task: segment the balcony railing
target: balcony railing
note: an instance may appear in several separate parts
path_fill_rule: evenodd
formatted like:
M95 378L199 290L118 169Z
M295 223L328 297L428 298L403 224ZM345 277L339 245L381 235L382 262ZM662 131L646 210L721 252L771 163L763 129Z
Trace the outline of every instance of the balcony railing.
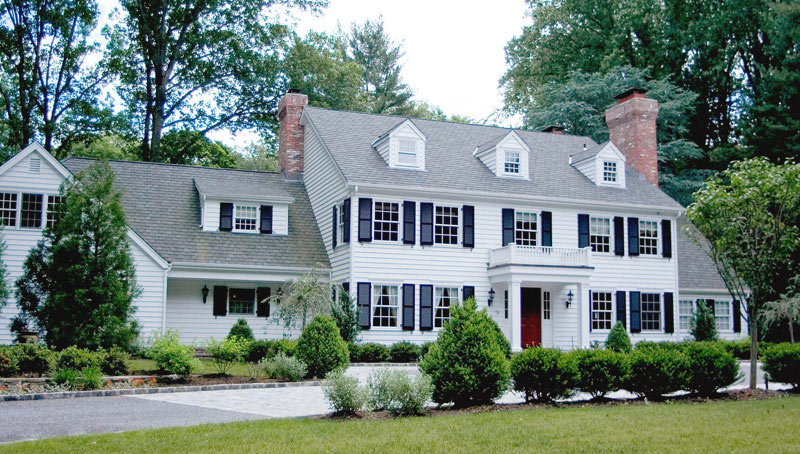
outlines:
M534 265L553 266L576 267L587 267L591 266L591 247L579 248L569 248L534 246L521 246L514 244L510 244L502 248L494 249L489 251L489 267L508 265Z

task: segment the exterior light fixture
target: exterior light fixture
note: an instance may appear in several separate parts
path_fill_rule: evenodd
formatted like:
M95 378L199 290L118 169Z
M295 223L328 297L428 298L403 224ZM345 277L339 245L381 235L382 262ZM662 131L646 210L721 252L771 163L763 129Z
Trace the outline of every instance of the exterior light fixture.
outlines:
M566 306L566 308L569 308L571 305L573 301L574 295L572 291L570 290L567 295Z
M201 291L202 292L203 304L206 304L209 291L208 287L205 284Z
M491 287L488 293L489 296L488 301L488 305L491 306L494 300L495 294L496 293L494 289L492 288Z

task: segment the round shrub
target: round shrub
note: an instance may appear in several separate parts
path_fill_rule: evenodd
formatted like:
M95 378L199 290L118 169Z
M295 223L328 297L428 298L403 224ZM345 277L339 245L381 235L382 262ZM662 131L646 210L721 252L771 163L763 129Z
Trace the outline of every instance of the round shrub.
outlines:
M395 363L401 363L418 362L420 355L420 347L408 341L396 342L391 346L389 356L389 361Z
M231 328L226 338L230 338L236 336L245 339L250 340L254 340L254 335L252 330L245 319L240 318Z
M618 321L610 331L606 343L606 348L609 350L620 353L630 353L632 350L632 344L625 328L622 323Z
M349 356L351 362L361 362L361 345L356 343L350 342L348 345Z
M660 348L649 348L637 349L630 355L630 371L626 386L627 390L651 400L659 400L663 395L684 389L686 385L687 363L686 355L680 349Z
M307 377L323 377L333 370L346 368L349 362L349 354L346 343L341 337L335 321L330 317L318 314L304 329L297 343L296 356L308 366Z
M368 396L368 391L365 387L361 386L356 378L349 377L343 374L342 370L335 370L326 375L326 382L323 388L324 394L329 403L331 409L338 415L352 415L364 408L367 402Z
M249 363L258 363L267 358L273 357L277 352L278 347L275 341L257 340L249 343L249 346L245 355L245 361Z
M404 416L422 414L425 404L430 400L432 393L432 387L430 377L423 375L412 376L405 371L382 368L373 373L368 379L368 388L370 393L369 402L370 410L380 410L384 409L394 414Z
M766 371L770 380L777 382L791 384L796 390L800 385L800 344L794 344L782 343L766 348L762 357L765 373Z
M211 354L214 364L219 374L226 375L234 363L243 361L248 351L250 340L236 336L228 336L225 340L218 342L212 337L208 342L206 350Z
M265 372L268 377L280 380L293 381L298 381L305 377L307 370L307 365L297 358L288 356L282 352L278 352L274 357L263 360L262 363Z
M526 402L536 401L547 402L569 396L577 378L577 370L573 361L568 356L556 349L547 349L539 347L534 347L525 350L511 359L511 374L514 390L524 393Z
M156 335L149 350L148 354L155 363L159 370L185 378L199 367L199 362L194 356L194 348L181 343L178 332L174 330L170 330Z
M287 356L294 356L297 350L298 340L290 339L281 339L276 341L276 353L283 353Z
M389 348L381 344L375 343L368 343L360 346L359 362L377 363L389 361L390 353Z
M578 375L575 389L588 393L595 399L603 398L607 393L620 389L623 385L628 372L628 365L626 355L609 350L592 349L588 350L579 350L571 353L577 369Z
M494 321L484 310L478 312L474 300L468 300L462 304L451 307L451 317L439 333L438 340L430 349L420 364L420 368L431 377L434 388L433 400L440 404L451 402L460 407L469 405L490 403L507 389L510 373L507 356L508 344Z
M0 351L0 377L10 377L20 373L15 359L8 351Z
M96 367L100 368L102 366L105 352L100 351L96 352L74 346L70 346L58 353L58 357L56 365L56 369L71 369L79 371L87 368Z
M18 367L19 373L25 374L27 373L41 376L49 370L52 353L48 348L38 344L27 343L25 344L18 344L11 349L11 354Z
M103 358L102 369L103 373L109 375L127 375L129 372L129 368L130 354L124 350L118 347L113 347L105 353Z
M688 363L686 380L688 389L694 393L703 396L710 396L714 394L720 389L731 385L737 380L739 367L736 360L731 353L727 352L722 345L712 342L697 342L688 347L686 352Z

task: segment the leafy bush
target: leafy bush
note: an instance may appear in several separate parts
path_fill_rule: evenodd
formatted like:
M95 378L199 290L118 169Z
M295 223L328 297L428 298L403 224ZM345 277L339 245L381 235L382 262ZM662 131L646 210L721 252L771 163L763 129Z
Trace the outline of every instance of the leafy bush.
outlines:
M226 338L239 337L243 339L250 340L255 340L254 335L252 330L245 319L240 318L231 328Z
M185 345L180 342L179 333L174 330L169 330L165 332L157 334L154 338L148 353L150 357L156 364L159 370L169 373L178 375L183 378L187 377L199 367L199 362L194 356L194 349L190 346Z
M298 381L307 375L307 365L299 359L295 357L288 356L282 352L280 352L270 359L266 359L262 362L265 373L268 377L288 381Z
M681 349L657 348L637 349L630 356L630 371L626 386L627 390L652 400L660 399L663 395L684 389L686 384L687 364L686 355Z
M329 403L331 409L338 415L352 415L365 408L368 398L368 391L365 387L360 386L357 379L347 376L340 370L335 370L326 375L326 382L323 388L324 394Z
M294 356L296 353L298 342L298 340L288 339L281 339L276 342L277 348L277 352L283 353L288 356Z
M37 344L28 343L26 344L18 344L10 351L20 373L24 374L26 373L42 375L48 371L50 367L50 360L52 356L52 352L44 346Z
M243 361L249 347L249 340L236 336L230 336L222 341L216 341L213 337L208 341L206 351L212 355L213 362L219 374L225 375L235 363Z
M360 362L377 363L389 361L390 353L389 348L384 345L376 343L367 343L362 345L361 345L359 350L360 356L358 360Z
M87 367L81 370L80 375L78 382L83 390L92 390L100 388L102 381L102 372L100 367L94 366L90 366L92 367Z
M56 370L53 376L52 380L55 384L59 385L63 385L72 388L76 386L79 382L79 372L73 369L69 368L61 368Z
M130 358L130 354L124 350L118 347L113 347L105 353L102 366L103 373L110 375L126 375L129 373L130 363L129 365Z
M714 341L718 339L718 336L714 314L714 308L702 301L697 307L696 312L692 317L690 321L690 332L694 338L695 341Z
M431 399L432 389L430 377L423 375L412 376L406 372L387 368L377 370L368 379L368 388L370 392L369 402L371 410L379 410L384 409L394 414L404 416L422 414L425 404Z
M103 363L104 352L100 351L96 352L74 346L71 346L59 352L56 364L56 369L73 369L79 371L87 368L96 367L100 368Z
M389 356L389 361L396 363L402 363L417 362L420 357L420 347L408 341L396 342L391 346Z
M574 361L568 356L556 349L546 349L539 347L534 347L525 350L511 359L511 374L514 390L524 393L526 402L537 401L545 402L569 396L577 378L577 371Z
M628 372L627 355L608 350L590 349L592 350L580 350L570 353L575 362L578 374L576 385L576 389L590 394L593 398L598 399L604 397L607 393L620 389L623 385Z
M762 359L765 371L768 375L770 380L782 383L791 384L796 390L800 385L800 344L793 344L781 343L765 349Z
M696 342L687 349L688 368L686 377L688 389L694 393L703 396L710 396L716 393L718 389L729 386L737 380L739 367L736 360L721 344L712 342Z
M277 352L277 345L275 342L262 340L257 340L249 343L249 346L245 355L245 361L249 363L258 363L267 358L273 357Z
M307 375L311 377L323 377L333 370L346 368L349 362L349 354L346 342L340 337L338 328L331 317L320 315L313 319L303 331L298 341L296 352L296 356L308 366Z
M622 323L618 321L610 331L606 343L606 348L609 350L620 353L630 353L632 350L632 344L625 328Z
M452 402L457 406L490 403L507 389L510 374L507 353L510 349L498 326L485 310L477 311L476 304L472 298L462 304L451 306L451 317L439 333L438 340L431 348L420 364L422 371L431 376L434 388L433 400L440 404Z
M643 341L636 343L634 350L641 351L663 350L685 352L686 348L694 341L686 342L668 342L670 341L662 342Z
M15 375L19 373L19 369L17 365L16 360L9 351L0 351L0 377L10 377Z

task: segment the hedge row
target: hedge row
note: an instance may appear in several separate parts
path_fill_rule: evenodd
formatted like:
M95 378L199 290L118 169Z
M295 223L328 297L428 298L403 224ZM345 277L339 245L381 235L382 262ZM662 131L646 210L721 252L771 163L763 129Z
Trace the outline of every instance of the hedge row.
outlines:
M108 375L126 375L129 371L129 365L130 355L123 350L115 347L107 351L102 349L93 351L72 346L60 351L55 351L39 344L16 344L18 345L0 347L0 377L7 377L30 374L39 376L62 369L70 369L76 371L95 368Z
M381 362L402 363L418 362L428 351L432 343L426 343L421 345L417 345L407 341L402 341L389 346L376 343L357 344L351 343L347 345L350 352L350 358L352 362L356 362L377 363Z

